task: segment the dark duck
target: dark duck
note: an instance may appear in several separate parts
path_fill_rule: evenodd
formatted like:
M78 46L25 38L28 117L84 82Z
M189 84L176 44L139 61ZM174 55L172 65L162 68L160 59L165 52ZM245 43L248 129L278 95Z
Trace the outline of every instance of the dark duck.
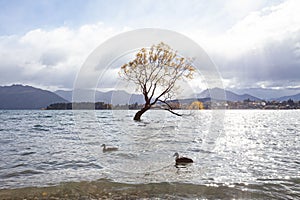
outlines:
M107 152L116 151L119 149L116 147L107 147L105 146L107 145L103 144L100 146L103 147L103 152Z
M182 165L186 164L193 163L193 160L189 158L185 157L179 157L179 155L177 152L172 156L175 157L176 166L177 165Z

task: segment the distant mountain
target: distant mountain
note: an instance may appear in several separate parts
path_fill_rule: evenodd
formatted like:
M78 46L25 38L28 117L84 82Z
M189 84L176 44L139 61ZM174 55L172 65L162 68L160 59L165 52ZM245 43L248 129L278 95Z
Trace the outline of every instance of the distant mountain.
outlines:
M38 109L45 108L51 104L56 103L62 103L73 102L72 97L72 91L59 90L54 93L49 91L36 88L30 86L16 85L10 86L0 86L0 109ZM111 104L115 105L120 104L120 105L137 103L142 104L144 103L144 99L143 95L139 94L130 94L124 91L116 90L118 91L113 91L103 92L91 90L81 90L76 92L76 102L102 102ZM177 100L183 103L193 102L196 99L203 101L217 100L238 101L242 101L248 99L255 101L259 101L260 99L254 96L248 94L244 94L240 95L230 91L225 90L218 88L214 88L209 90L205 90L199 94L198 93L195 97ZM285 96L275 99L278 101L286 101L289 99L296 101L300 101L300 93L298 94L289 96Z
M240 95L227 90L225 90L218 88L214 88L212 89L207 89L200 93L201 94L196 95L197 98L210 98L215 100L219 100L236 101L242 101L248 99L249 99L252 101L257 101L262 100L258 98L248 94L244 94Z
M233 88L231 91L238 94L245 94L243 93L249 94L253 96L257 97L261 99L268 100L275 100L281 97L286 96L291 96L299 93L300 91L300 90L288 90L280 89L254 88L249 88L237 89Z
M92 101L110 103L114 105L119 104L132 104L136 103L140 104L144 103L143 95L135 94L130 94L124 91L114 91L104 92L89 90L83 90L76 93L80 95L75 98L76 102L88 102ZM184 102L189 101L196 99L208 100L212 99L219 100L224 100L224 94L227 101L242 101L246 99L251 99L249 100L257 101L261 99L248 94L239 95L229 91L218 88L214 88L209 90L208 89L204 91L199 94L197 94L195 98L187 99L183 99L179 100ZM57 94L71 102L72 101L72 91L64 91L60 90L55 92Z
M45 108L49 105L53 103L63 103L68 102L68 101L57 95L49 91L36 88L29 86L17 85L13 85L11 86L0 86L0 109L38 109Z
M58 90L54 92L55 94L70 102L72 102L72 91Z
M84 90L76 91L76 96L73 101L73 96L72 91L69 91L59 90L54 92L56 93L56 94L67 100L71 102L75 101L78 102L94 102L92 101L98 102L102 102L111 104L115 105L119 104L121 105L128 104L132 104L136 103L140 104L144 103L144 99L143 95L135 94L130 94L124 91L119 90L113 91L104 92L91 90Z
M298 94L289 96L285 96L275 99L278 101L286 101L290 99L292 99L294 101L300 101L300 93Z

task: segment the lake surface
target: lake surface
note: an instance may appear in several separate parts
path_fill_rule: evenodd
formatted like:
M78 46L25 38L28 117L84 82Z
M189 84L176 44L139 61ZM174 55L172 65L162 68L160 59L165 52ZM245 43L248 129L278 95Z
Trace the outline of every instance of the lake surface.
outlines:
M1 152L0 165L0 194L7 196L40 191L42 186L48 192L40 195L49 195L53 189L62 192L62 186L67 194L57 193L59 199L63 195L70 197L81 197L92 198L101 197L113 198L115 193L128 198L148 197L189 199L197 197L204 198L268 199L272 198L293 199L300 198L300 110L222 110L180 111L184 116L178 117L164 111L150 111L143 115L141 122L132 121L135 111L117 111L111 110L99 111L61 111L15 110L11 111L1 110L0 115L0 148ZM173 155L175 152L193 159L194 163L190 165L176 167ZM118 147L119 151L102 153L102 143ZM77 190L70 190L73 186Z

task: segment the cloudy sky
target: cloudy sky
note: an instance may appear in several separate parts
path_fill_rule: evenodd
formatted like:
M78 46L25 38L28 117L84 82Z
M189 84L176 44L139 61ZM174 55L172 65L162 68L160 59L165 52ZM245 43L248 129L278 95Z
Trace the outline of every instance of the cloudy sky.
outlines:
M214 0L210 1L198 0L183 1L165 0L121 1L68 0L64 1L58 0L0 0L0 85L8 85L16 83L27 84L51 90L62 89L71 89L77 74L87 58L95 48L111 37L129 30L134 30L140 28L160 28L172 30L185 35L197 42L207 53L217 66L223 79L225 87L238 91L251 91L248 89L280 89L282 94L292 94L300 92L300 1L296 0Z

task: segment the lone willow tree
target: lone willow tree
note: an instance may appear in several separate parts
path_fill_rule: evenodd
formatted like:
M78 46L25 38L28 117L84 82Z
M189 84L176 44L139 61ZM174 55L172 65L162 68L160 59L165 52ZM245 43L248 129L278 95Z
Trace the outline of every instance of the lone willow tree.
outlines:
M192 59L179 56L175 50L171 49L168 45L161 42L161 43L154 45L149 49L143 48L138 52L133 60L125 64L121 67L120 76L126 80L134 83L137 87L137 91L141 91L144 97L145 103L141 110L139 110L135 115L133 119L139 121L144 113L159 102L164 105L165 109L176 115L181 115L171 110L173 109L170 103L168 102L174 95L179 86L176 86L176 81L184 79L192 79L195 69L192 65Z

